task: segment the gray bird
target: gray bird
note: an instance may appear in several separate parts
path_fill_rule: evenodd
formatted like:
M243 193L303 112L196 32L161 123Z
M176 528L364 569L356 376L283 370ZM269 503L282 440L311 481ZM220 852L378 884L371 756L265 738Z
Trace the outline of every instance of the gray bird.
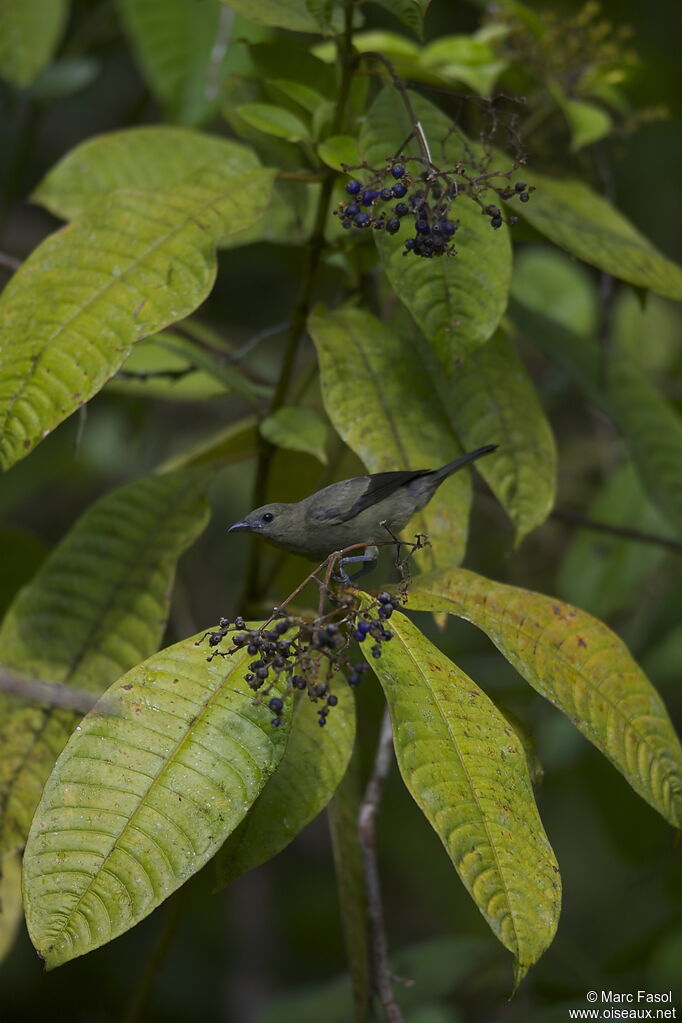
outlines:
M245 531L259 535L273 545L320 562L330 554L361 542L375 543L389 539L384 522L394 534L404 528L415 513L427 504L443 481L463 466L497 449L497 445L491 444L462 455L439 469L395 471L355 477L334 483L295 503L271 503L258 508L229 528L229 532ZM368 547L362 555L342 558L339 567L343 581L349 581L342 564L363 561L363 572L372 567L378 556L377 547Z

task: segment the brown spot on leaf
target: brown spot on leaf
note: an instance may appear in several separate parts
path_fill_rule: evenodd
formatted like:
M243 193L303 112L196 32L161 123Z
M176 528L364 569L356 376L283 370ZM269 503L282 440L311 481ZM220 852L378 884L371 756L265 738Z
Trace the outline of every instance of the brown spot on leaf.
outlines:
M577 636L577 645L580 647L585 648L587 647L587 643L581 636Z
M122 689L126 690L130 690L133 688L133 684L131 683L129 683L122 686Z

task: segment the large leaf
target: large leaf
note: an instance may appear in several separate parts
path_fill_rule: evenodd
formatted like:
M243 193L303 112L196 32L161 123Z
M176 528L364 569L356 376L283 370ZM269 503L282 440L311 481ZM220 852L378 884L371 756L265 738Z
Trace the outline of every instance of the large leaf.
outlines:
M371 473L401 469L437 468L456 457L459 447L443 407L439 403L424 367L418 344L400 337L365 311L347 308L330 313L319 311L309 318L309 330L318 350L323 396L328 415L343 439L362 460ZM427 507L415 515L407 529L409 535L418 532L427 534L433 544L419 558L428 565L456 564L461 559L465 549L471 493L471 481L468 472L459 472L443 483Z
M110 193L119 189L169 189L186 182L191 182L204 167L220 168L226 174L240 174L259 167L259 162L252 150L240 143L186 128L157 125L124 129L92 138L75 147L48 172L31 197L63 220L75 218L94 201L109 201Z
M346 770L352 752L355 734L355 712L353 694L342 680L334 689L339 702L330 715L326 727L321 730L317 713L320 707L303 695L297 706L286 751L276 771L240 826L230 835L216 857L217 883L221 888L243 873L270 859L286 847L306 825L320 813L330 801Z
M122 364L135 342L190 314L204 299L213 285L216 271L215 244L220 237L254 224L264 209L275 172L253 169L245 174L208 171L196 176L191 185L181 185L171 191L125 191L114 193L105 206L90 209L82 218L43 241L10 281L0 299L0 467L6 468L24 456L56 426L91 397Z
M460 196L452 203L450 217L460 221L460 228L455 237L458 254L428 260L404 255L403 246L409 217L404 218L401 233L391 237L380 231L376 236L387 274L397 295L410 311L437 354L446 374L450 375L462 358L485 343L495 331L505 310L511 277L511 248L508 229L503 225L498 231L491 230L489 219L481 215L481 209L466 196ZM399 97L394 89L385 89L370 108L360 141L361 152L370 165L379 166L404 143L411 126ZM465 156L460 136L454 134L451 120L430 103L415 94L411 94L414 109L428 139L434 162L443 169L450 169ZM415 152L413 141L408 147L409 152ZM419 169L409 165L416 174Z
M29 86L50 60L57 46L68 15L69 5L68 0L4 0L0 6L0 77L7 79L18 87Z
M600 354L596 345L544 315L512 302L511 311L514 322L528 338L540 346L572 375L591 398L605 409L625 436L642 481L649 496L660 509L678 534L682 534L682 419L671 403L664 398L636 365L621 354L611 359L601 369Z
M554 598L495 582L467 570L457 569L419 577L411 588L409 606L415 610L444 611L462 617L481 628L528 683L566 714L579 730L620 770L634 790L676 827L682 826L682 750L661 698L632 658L624 643L605 624L580 610Z
M120 675L156 650L163 634L177 558L203 528L207 520L206 484L212 472L206 468L141 479L109 494L89 508L57 548L48 557L31 583L20 592L0 627L0 664L26 676L62 683L97 694ZM0 852L23 846L42 786L77 719L71 711L28 704L15 697L0 693Z
M517 542L545 520L553 505L555 489L556 451L553 435L532 382L512 342L500 332L484 346L473 353L458 366L447 386L449 415L459 437L466 448L475 448L491 442L499 443L499 451L494 459L481 459L477 468L510 515L515 528Z
M47 783L31 827L24 857L24 900L27 923L33 943L49 969L96 948L133 926L204 865L244 817L280 760L286 745L289 714L281 728L274 727L265 701L255 701L242 678L250 656L245 648L226 658L207 659L208 646L195 643L195 637L169 647L127 673L112 686L71 737Z
M404 782L443 843L461 879L497 938L515 955L517 983L551 943L560 913L560 880L558 866L537 811L523 745L514 730L478 686L432 644L402 613L391 618L392 643L383 646L382 658L372 663L386 694L393 724L396 755Z
M187 124L201 124L217 113L221 88L227 73L227 46L233 16L216 0L203 0L199 8L185 0L119 0L124 23L152 92L162 104L169 118Z
M623 216L607 201L582 182L554 179L529 172L527 178L536 188L529 203L514 205L514 211L519 212L540 232L556 244L584 261L625 281L671 298L682 299L682 268L665 257Z
M637 599L645 583L667 555L662 547L651 544L634 542L629 538L585 528L578 530L562 560L557 578L558 592L564 598L603 618L613 614ZM626 462L611 477L590 505L588 512L589 518L618 527L631 527L634 522L637 528L653 534L665 535L667 523L647 499L631 462Z

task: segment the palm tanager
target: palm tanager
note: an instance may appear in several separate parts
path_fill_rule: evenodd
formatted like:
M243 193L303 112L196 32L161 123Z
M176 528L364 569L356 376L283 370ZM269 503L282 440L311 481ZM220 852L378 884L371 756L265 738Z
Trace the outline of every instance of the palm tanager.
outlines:
M464 454L438 469L394 471L356 477L333 483L296 503L271 503L258 508L229 528L228 532L245 531L261 536L271 544L313 560L321 561L332 553L363 542L376 543L387 539L388 530L396 533L405 527L414 514L429 502L442 482L463 466L496 449L497 445L491 444ZM362 555L340 559L339 567L343 582L349 581L342 564L363 561L363 572L373 567L379 554L376 546L368 546Z

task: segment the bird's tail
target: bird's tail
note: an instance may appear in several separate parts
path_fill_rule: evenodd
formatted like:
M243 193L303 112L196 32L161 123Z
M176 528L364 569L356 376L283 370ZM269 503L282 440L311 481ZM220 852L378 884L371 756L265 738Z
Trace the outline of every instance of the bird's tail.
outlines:
M494 444L490 444L464 454L437 470L436 474L439 480L443 480L458 470L465 465L483 456L496 450L498 445Z

